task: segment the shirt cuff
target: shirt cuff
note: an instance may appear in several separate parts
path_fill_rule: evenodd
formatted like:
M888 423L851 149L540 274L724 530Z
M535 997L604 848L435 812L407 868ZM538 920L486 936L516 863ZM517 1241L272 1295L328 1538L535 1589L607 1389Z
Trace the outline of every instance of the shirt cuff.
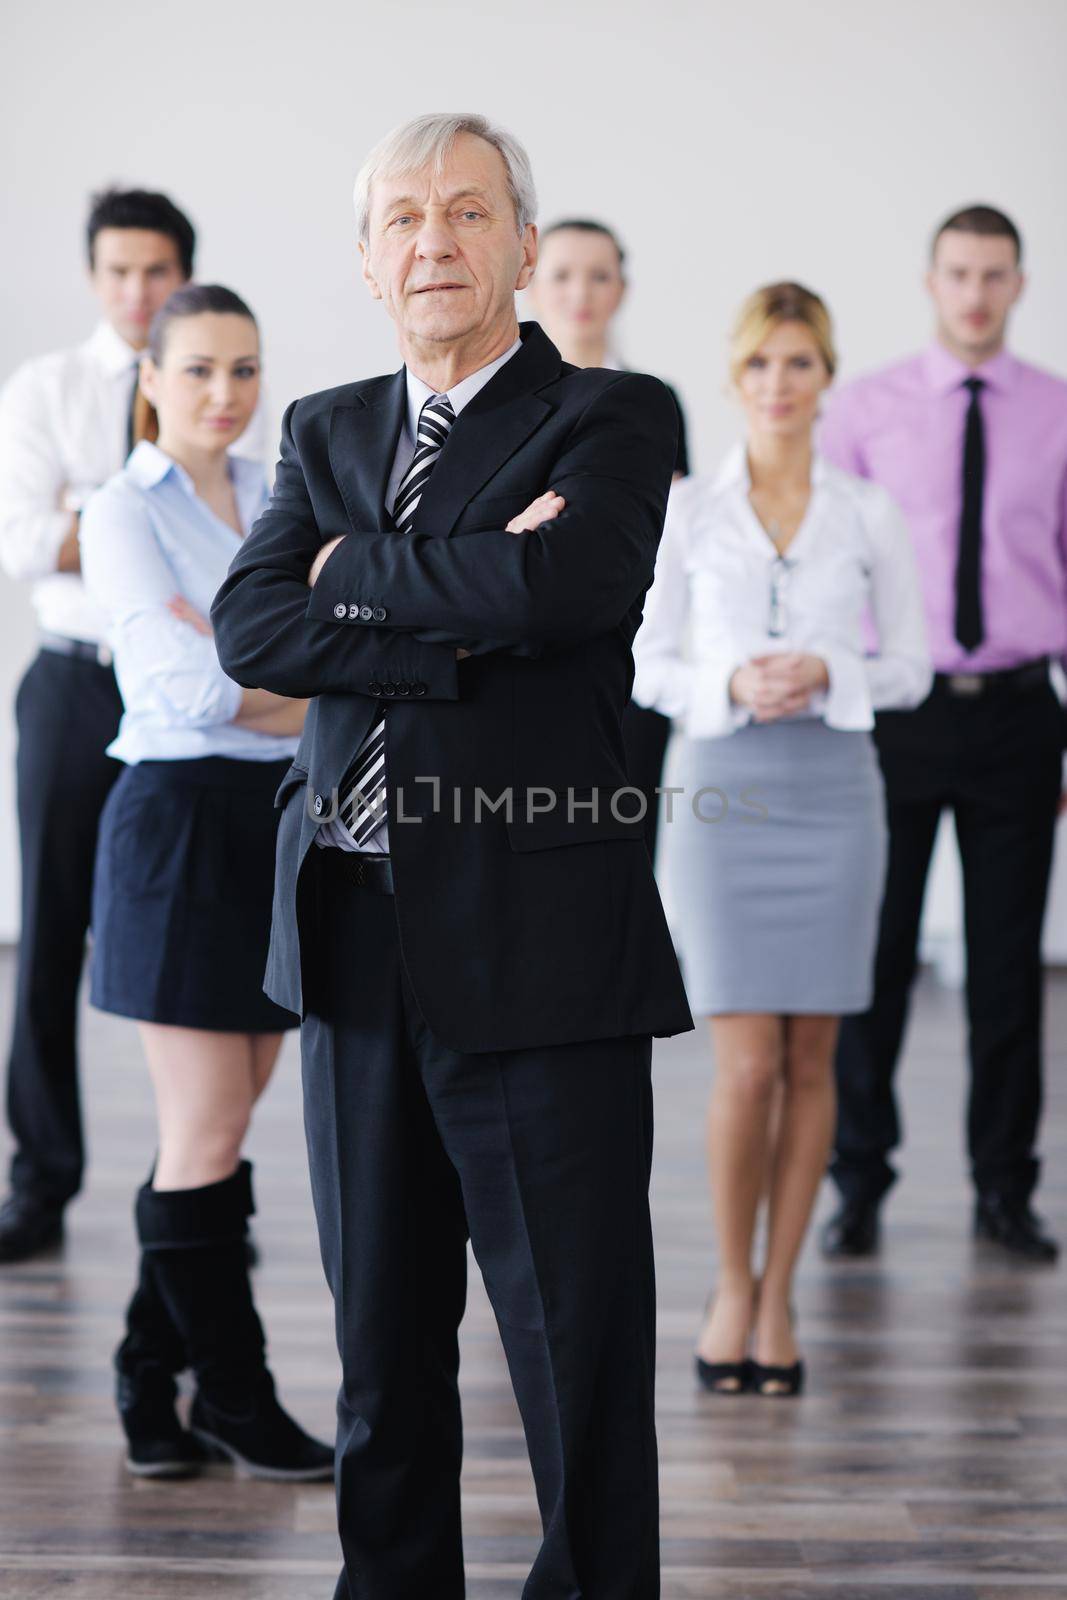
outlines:
M829 678L829 688L812 696L812 710L819 710L828 726L844 731L870 731L874 725L867 674L863 660L850 650L838 646L813 644L810 650L825 662Z
M704 662L695 667L692 683L690 709L686 718L686 732L689 738L712 738L726 736L751 721L751 714L747 708L737 705L731 700L729 687L733 674L742 663Z

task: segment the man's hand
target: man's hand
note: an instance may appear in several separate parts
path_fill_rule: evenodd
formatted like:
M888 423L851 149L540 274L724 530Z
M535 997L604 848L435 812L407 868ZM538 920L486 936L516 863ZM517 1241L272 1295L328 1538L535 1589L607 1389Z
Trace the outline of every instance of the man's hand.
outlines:
M564 498L553 491L548 491L530 504L524 511L513 518L506 525L506 531L515 534L534 530L543 523L555 519L566 506Z
M808 708L812 693L829 688L829 673L825 662L818 655L796 652L785 652L756 657L735 671L730 681L729 692L734 702L750 710L755 722L769 722L797 714Z
M318 578L327 560L345 536L339 536L321 547L310 568L307 581L309 587L314 588Z

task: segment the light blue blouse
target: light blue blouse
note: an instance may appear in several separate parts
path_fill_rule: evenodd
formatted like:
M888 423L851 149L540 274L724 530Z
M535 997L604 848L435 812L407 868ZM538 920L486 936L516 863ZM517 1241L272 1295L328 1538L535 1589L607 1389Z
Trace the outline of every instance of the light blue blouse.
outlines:
M167 602L179 594L205 617L242 540L197 494L188 473L155 445L143 440L122 469L93 495L82 512L79 531L83 577L88 590L107 618L107 634L124 706L119 732L106 753L126 763L217 756L264 761L292 759L298 739L262 733L233 722L240 709L242 688L222 671L212 638L171 614ZM269 499L262 464L231 455L229 462L240 523L246 533Z

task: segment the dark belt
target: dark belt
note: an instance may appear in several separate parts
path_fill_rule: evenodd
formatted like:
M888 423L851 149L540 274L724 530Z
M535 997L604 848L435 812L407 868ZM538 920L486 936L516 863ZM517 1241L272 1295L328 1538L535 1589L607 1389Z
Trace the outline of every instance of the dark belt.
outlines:
M107 645L94 643L48 632L42 632L39 637L40 647L51 652L81 660L89 661L96 665L106 668L111 668L113 659L112 651Z
M393 895L394 889L392 862L388 855L346 851L336 846L328 846L323 853L333 859L331 864L334 871L339 872L350 883L371 893L382 895Z
M972 674L960 673L947 674L935 673L934 689L956 698L977 698L987 694L1003 690L1014 691L1033 690L1049 683L1049 664L1046 658L1006 670Z

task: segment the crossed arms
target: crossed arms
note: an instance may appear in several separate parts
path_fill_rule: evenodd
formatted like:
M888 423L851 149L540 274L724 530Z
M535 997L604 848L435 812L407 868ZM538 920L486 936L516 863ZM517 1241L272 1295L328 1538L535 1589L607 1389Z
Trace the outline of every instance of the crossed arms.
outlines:
M367 681L392 675L425 681L430 697L456 698L456 650L492 640L500 647L564 648L617 627L651 581L675 451L676 415L669 394L655 379L626 374L592 398L565 439L550 471L550 484L566 504L558 516L520 533L492 530L445 539L424 534L366 533L345 537L334 547L309 594L309 574L322 548L294 432L298 402L287 411L283 424L281 458L271 504L241 548L211 610L223 667L238 683L300 698L331 692L367 693ZM379 617L349 617L351 597L358 596Z

